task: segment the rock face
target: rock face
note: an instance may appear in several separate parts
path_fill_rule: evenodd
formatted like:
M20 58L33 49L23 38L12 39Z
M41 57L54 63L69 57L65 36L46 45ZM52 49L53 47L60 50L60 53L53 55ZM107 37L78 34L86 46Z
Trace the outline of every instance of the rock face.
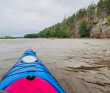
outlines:
M71 25L70 27L71 33L71 37L74 38L79 38L80 36L79 32L79 28L81 21L77 21L76 23Z
M102 27L102 32L100 36L102 38L110 38L110 26L108 26L103 28Z
M104 12L99 15L93 15L88 17L88 23L90 30L91 28L90 37L93 38L110 38L110 25L108 23L108 16L107 18L108 15L103 11ZM81 21L78 21L76 22L70 26L71 32L71 37L75 38L76 36L76 38L80 37L79 30L79 28Z
M110 38L110 25L108 25L108 23L107 18L104 18L100 19L99 23L98 23L94 26L93 27L91 30L91 37L96 38Z
M70 34L73 39L75 36L76 29L73 23L71 26L70 24L70 28L71 32Z

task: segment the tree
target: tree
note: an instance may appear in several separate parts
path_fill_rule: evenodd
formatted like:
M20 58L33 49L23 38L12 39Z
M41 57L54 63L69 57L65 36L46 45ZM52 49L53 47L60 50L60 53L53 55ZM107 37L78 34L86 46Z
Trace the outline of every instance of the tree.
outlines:
M82 37L90 37L90 31L88 27L87 26L87 21L86 20L82 20L81 24L79 28L79 33L81 36Z
M110 16L109 14L108 21L109 26L110 24Z
M103 0L100 0L97 5L97 7L102 8L103 4Z
M23 37L26 38L37 38L39 36L36 34L27 34Z
M87 14L88 16L94 14L96 10L96 6L93 2L88 6L87 10Z
M60 37L60 33L59 35L60 31L60 23L58 23L55 25L54 32L54 37Z
M106 11L109 15L110 13L110 0L105 0L105 3Z

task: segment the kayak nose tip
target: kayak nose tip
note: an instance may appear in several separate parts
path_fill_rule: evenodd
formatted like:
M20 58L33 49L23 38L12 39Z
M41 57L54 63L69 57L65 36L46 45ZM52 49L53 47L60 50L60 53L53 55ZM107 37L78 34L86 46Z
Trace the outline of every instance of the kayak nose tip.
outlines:
M32 51L31 47L28 47L28 51Z
M31 47L28 47L28 50L32 50Z
M31 53L29 52L33 53L34 51L30 48L32 47L28 47L28 49L24 52L27 53Z

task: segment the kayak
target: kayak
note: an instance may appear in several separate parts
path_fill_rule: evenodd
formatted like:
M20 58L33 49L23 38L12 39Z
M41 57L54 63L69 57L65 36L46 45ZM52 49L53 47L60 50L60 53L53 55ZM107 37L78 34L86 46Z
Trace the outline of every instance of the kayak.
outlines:
M36 55L36 53L30 48L27 49L29 50L26 50L22 56L18 61L7 73L2 79L0 83L0 89L6 91L10 93L65 93L64 91L57 81L51 74L49 71L43 64Z

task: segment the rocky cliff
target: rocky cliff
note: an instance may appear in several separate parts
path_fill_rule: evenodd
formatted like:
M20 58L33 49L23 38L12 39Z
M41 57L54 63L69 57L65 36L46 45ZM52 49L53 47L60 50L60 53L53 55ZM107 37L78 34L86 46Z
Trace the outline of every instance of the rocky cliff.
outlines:
M110 38L110 25L108 23L108 16L106 12L104 11L98 15L94 15L90 16L87 18L88 26L89 27L91 31L90 32L90 37L93 38ZM81 19L80 21L76 21L76 22L70 25L71 34L71 38L72 36L74 38L75 36L75 38L80 37L79 30L79 25L80 27Z

